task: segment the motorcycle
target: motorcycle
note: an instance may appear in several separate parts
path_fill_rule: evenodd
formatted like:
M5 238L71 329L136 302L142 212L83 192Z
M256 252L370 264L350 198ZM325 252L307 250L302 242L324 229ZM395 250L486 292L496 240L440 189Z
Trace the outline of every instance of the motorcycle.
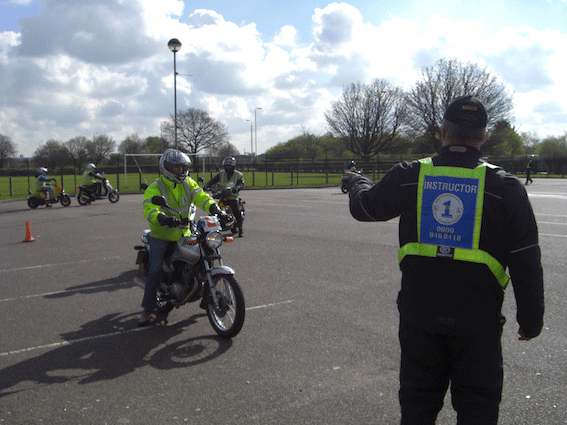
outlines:
M77 200L80 205L86 205L91 203L98 199L103 199L107 197L110 202L114 203L118 202L120 196L117 190L113 188L109 181L105 178L103 178L102 183L105 191L105 195L97 195L92 189L85 185L81 185L78 187Z
M166 208L179 215L181 227L191 229L191 234L171 243L164 259L162 271L158 284L157 301L157 313L167 314L174 308L178 308L187 303L200 301L200 307L205 309L210 323L216 333L222 337L231 338L239 333L243 325L245 317L245 303L243 293L235 277L235 270L223 264L219 248L223 242L232 242L234 238L220 234L223 229L217 216L201 216L195 224L194 218L196 209L193 204L189 218L181 219L181 214L167 205L164 196L153 196L152 203ZM133 281L143 288L149 268L149 256L151 232L144 229L141 237L143 244L133 247L138 251L136 263L139 267L138 274Z
M341 189L342 193L347 193L348 191L348 184L350 180L350 178L346 176L342 176L341 179Z
M232 226L230 228L231 234L236 234L238 231L238 224L235 217L231 207L228 203L228 199L232 194L232 188L228 187L219 192L206 189L211 192L213 198L218 200L218 204L219 208L227 213L231 218L233 222ZM237 199L239 208L241 213L242 223L244 222L245 214L245 202L239 196ZM199 178L198 181L203 182L203 178Z
M350 177L343 175L341 178L341 189L342 193L347 193L348 191L348 185L350 181ZM355 171L351 171L361 175L362 175L363 172L361 168L360 170Z
M47 193L40 191L33 192L28 189L27 191L29 196L27 202L30 208L34 209L41 205L45 205L47 202ZM61 186L56 184L55 187L55 199L52 203L50 200L49 204L56 203L61 203L62 206L67 207L71 204L71 200L68 194L64 190Z

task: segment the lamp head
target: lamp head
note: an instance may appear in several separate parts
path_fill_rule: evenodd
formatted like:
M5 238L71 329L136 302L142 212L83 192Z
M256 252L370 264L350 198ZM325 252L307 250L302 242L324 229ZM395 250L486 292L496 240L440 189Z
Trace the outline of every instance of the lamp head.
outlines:
M168 43L168 48L174 53L178 52L181 48L182 44L181 43L178 39L174 38L172 38Z

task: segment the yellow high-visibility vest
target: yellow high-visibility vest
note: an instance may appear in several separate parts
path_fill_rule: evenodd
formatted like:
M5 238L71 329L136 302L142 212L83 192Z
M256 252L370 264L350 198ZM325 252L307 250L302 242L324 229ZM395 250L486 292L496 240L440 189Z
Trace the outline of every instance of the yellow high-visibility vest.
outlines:
M496 167L486 162L473 169L443 166L433 166L431 158L420 159L420 171L417 195L417 219L418 241L405 244L398 252L399 264L406 255L446 258L463 261L486 264L494 275L502 288L506 288L510 279L501 263L488 253L479 248L480 232L482 221L486 167Z

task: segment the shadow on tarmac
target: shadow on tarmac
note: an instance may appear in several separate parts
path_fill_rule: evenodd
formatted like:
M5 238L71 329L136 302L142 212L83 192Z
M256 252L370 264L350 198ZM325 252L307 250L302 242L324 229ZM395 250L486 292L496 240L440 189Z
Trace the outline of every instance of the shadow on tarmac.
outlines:
M199 336L171 343L166 342L182 333L203 314L198 314L169 326L159 325L142 328L137 326L137 315L114 313L82 325L80 330L61 335L64 341L59 347L40 355L0 370L0 398L19 392L33 389L33 383L45 385L64 384L73 381L79 384L86 384L118 378L145 366L166 370L181 367L189 367L204 363L222 355L232 347L232 341L213 335ZM38 351L46 348L39 347Z
M101 292L112 292L137 286L133 281L134 277L136 276L137 270L130 270L132 271L123 272L117 277L91 282L86 284L69 287L62 291L54 294L45 295L45 298L62 298L72 296L78 294L89 294Z

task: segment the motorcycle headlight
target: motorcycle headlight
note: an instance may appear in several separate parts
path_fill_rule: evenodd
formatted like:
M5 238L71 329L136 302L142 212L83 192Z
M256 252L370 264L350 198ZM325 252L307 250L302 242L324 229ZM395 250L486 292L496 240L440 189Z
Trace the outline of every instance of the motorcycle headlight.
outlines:
M216 231L215 231L208 233L206 237L206 245L210 248L215 249L221 246L223 238L220 232Z

